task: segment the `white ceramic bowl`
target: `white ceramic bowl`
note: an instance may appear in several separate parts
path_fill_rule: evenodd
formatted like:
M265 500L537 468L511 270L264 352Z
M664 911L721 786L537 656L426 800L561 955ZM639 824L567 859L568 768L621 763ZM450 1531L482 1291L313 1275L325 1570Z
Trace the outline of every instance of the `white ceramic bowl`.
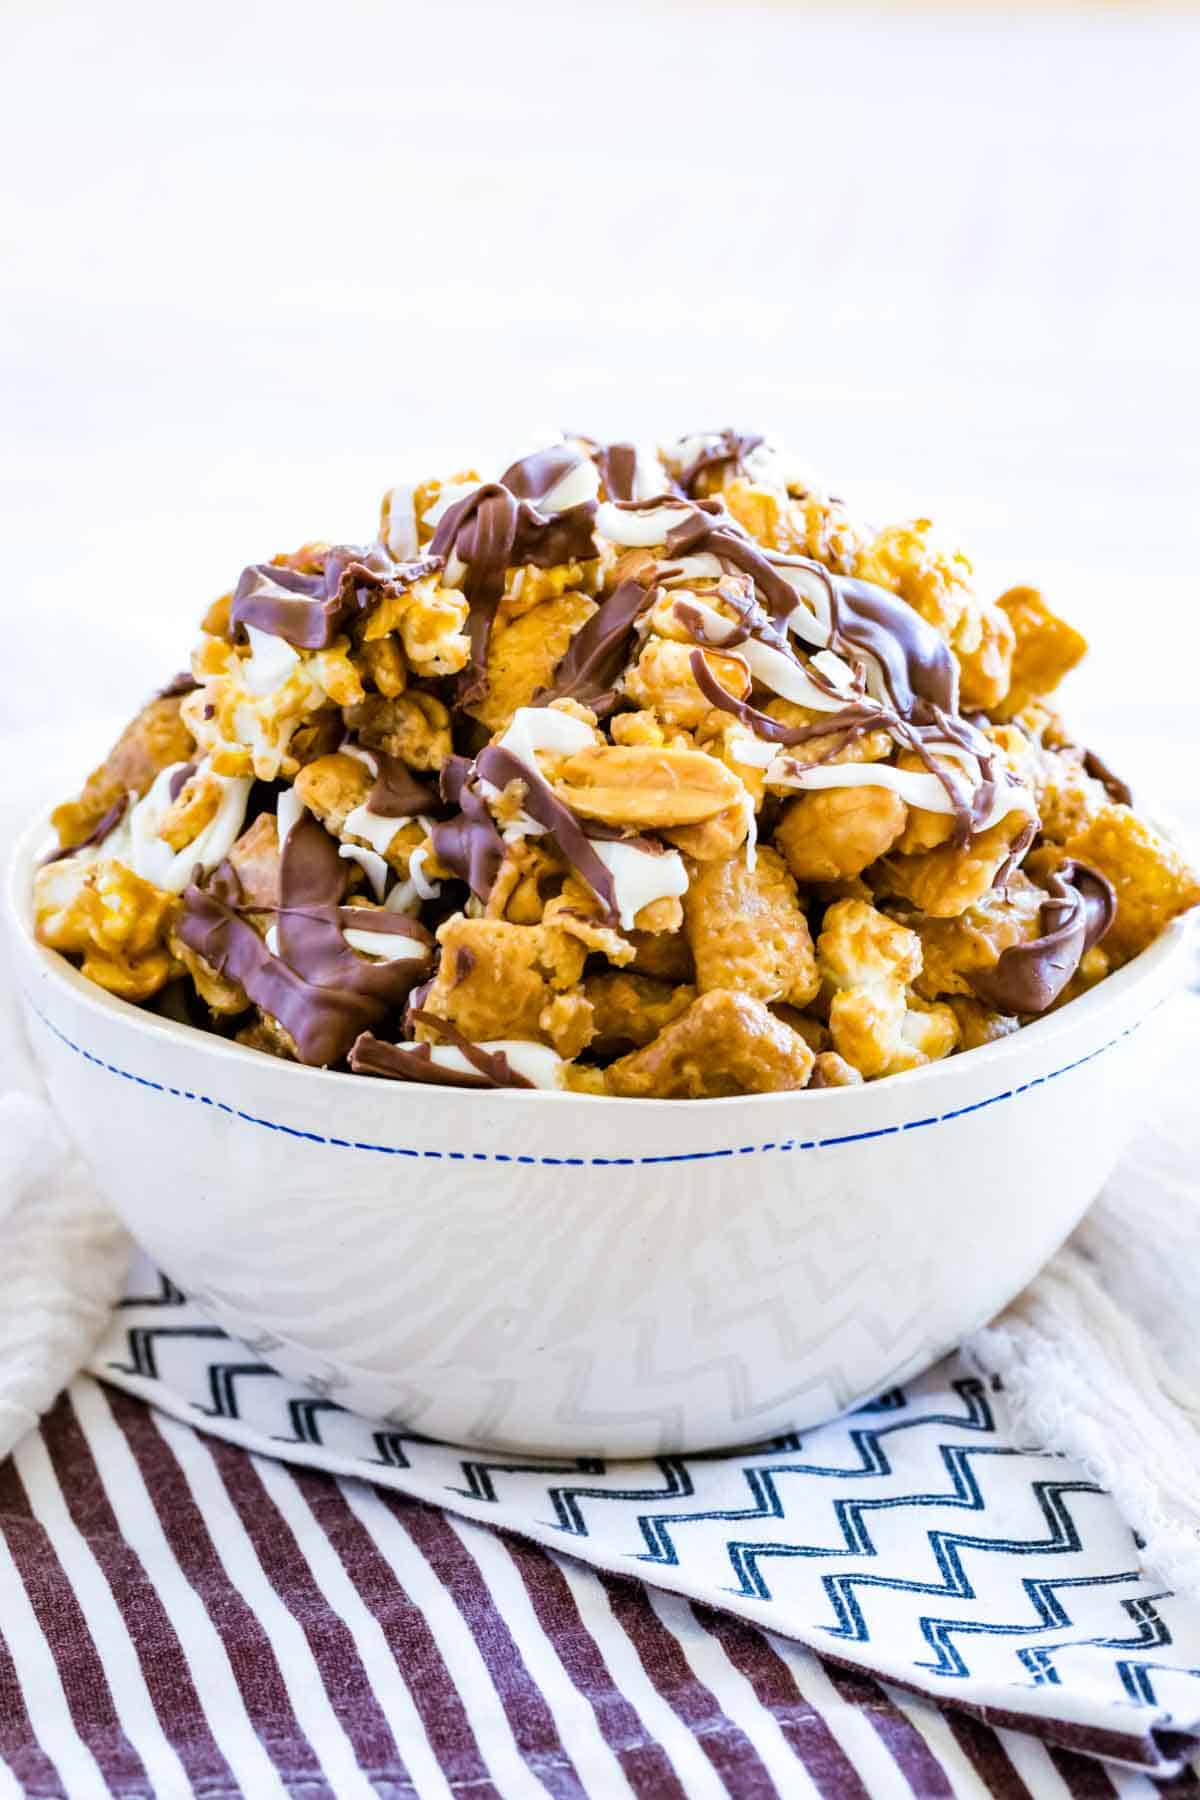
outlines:
M634 1456L735 1444L809 1426L919 1371L1005 1304L1060 1245L1105 1180L1139 1108L1135 1030L1179 982L1187 927L1182 924L1084 998L998 1044L865 1088L691 1102L634 1101L527 1092L468 1093L300 1068L158 1018L108 996L31 938L30 873L47 831L40 820L19 845L10 870L10 917L32 1041L59 1113L118 1213L168 1274L261 1357L347 1406L438 1438L510 1450Z

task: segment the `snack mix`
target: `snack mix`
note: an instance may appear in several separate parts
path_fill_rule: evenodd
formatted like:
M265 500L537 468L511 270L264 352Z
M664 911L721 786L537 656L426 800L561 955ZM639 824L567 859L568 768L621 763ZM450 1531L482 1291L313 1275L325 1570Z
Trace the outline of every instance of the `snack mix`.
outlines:
M251 568L209 609L191 667L151 700L55 821L60 846L36 874L36 934L110 993L284 1059L406 1081L466 1088L557 1088L612 1097L693 1098L860 1084L991 1042L1080 994L1140 951L1200 896L1198 877L1098 758L1076 742L1048 699L1087 646L1032 587L981 599L965 557L938 547L926 519L871 532L763 439L727 431L688 437L658 454L571 437L513 463L496 482L471 472L389 492L377 541L365 548L314 543Z

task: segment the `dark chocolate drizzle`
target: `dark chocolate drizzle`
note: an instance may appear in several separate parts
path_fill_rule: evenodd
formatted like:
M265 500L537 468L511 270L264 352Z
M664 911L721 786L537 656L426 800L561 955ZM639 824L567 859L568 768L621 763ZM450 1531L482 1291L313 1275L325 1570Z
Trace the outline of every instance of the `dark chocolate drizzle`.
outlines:
M798 596L760 547L733 522L718 500L698 502L688 517L669 530L665 542L668 561L697 554L709 554L749 575L762 595L773 618L778 621L785 619L799 603Z
M453 554L466 568L462 587L469 604L470 662L459 683L458 705L476 703L484 693L488 644L509 567L530 564L544 568L598 556L593 527L597 503L593 499L549 516L538 511L536 501L548 495L570 468L588 457L578 446L563 444L523 459L507 469L500 483L484 483L450 507L440 520L430 547L431 553L448 561Z
M598 472L603 497L612 502L624 502L633 500L637 483L639 460L637 448L634 443L627 441L604 443L579 433L571 433L572 439L592 461Z
M181 766L174 771L170 779L168 786L169 797L172 802L176 800L187 783L196 772L196 764L188 763Z
M89 834L76 845L61 847L46 857L42 867L74 856L83 850L93 848L103 843L122 821L129 805L129 797L126 793L110 806L93 827Z
M562 855L593 891L600 903L606 923L619 924L614 878L594 849L574 813L557 797L538 771L508 750L491 744L480 753L476 765L479 776L501 791L512 781L520 781L525 787L523 810L544 827Z
M447 802L460 807L457 816L435 826L431 838L435 855L466 883L477 898L485 903L494 887L505 852L504 842L482 797L472 784L473 766L466 757L457 756L449 759L442 771L440 783L442 795Z
M595 446L592 455L597 465L606 495L610 501L631 501L635 497L638 457L635 445L627 441Z
M879 706L870 718L858 706L803 730L805 736L786 739L764 715L727 695L694 653L691 663L698 683L712 703L734 713L760 735L777 743L800 743L841 728L847 735L817 759L823 762L873 726L887 730L937 777L950 800L955 820L953 842L962 847L990 812L996 795L995 756L986 738L958 716L958 673L952 654L940 636L904 601L871 583L834 576L824 565L806 558L776 558L773 562L729 520L719 500L698 503L692 515L668 533L666 546L669 557L708 553L748 574L766 603L770 618L748 609L743 620L748 634L780 646L783 624L801 601L778 567L803 568L823 584L828 597L830 625L829 646L857 668L874 667L882 690ZM952 766L937 761L937 743L959 745L977 759L980 782L970 793ZM808 670L811 679L819 680L818 671Z
M809 724L790 727L729 694L714 677L700 650L691 653L690 665L698 686L711 703L734 716L760 738L788 748L829 737L829 747L813 760L793 763L795 773L830 762L851 743L875 729L887 730L902 746L911 750L940 782L951 803L955 823L953 841L961 848L992 811L996 792L995 754L988 740L961 719L924 707L930 722L919 724L884 705L854 702ZM981 780L971 792L966 789L952 764L938 760L936 751L948 743L958 744L977 760ZM817 681L818 671L809 671Z
M555 669L550 685L535 695L533 703L543 705L557 698L572 698L591 708L599 719L609 715L617 702L616 684L628 659L636 621L654 600L654 590L633 579L623 581L576 633Z
M766 441L761 434L741 434L731 427L712 434L696 434L710 437L709 445L680 471L675 478L681 492L689 498L694 498L695 484L700 474L711 469L726 468L733 464L737 470L742 470L747 456Z
M529 501L537 508L572 470L590 459L585 451L575 444L563 442L527 456L513 463L500 477L500 484L519 500Z
M698 504L691 516L669 531L666 542L668 558L707 553L751 576L778 628L801 602L795 590L779 571L782 566L801 568L821 582L828 594L831 629L829 647L853 661L855 652L867 657L878 669L886 700L902 718L911 719L925 706L947 716L958 712L958 675L953 656L942 638L903 600L872 583L836 576L817 561L803 558L771 558L735 525L716 500ZM751 626L753 636L765 633Z
M1133 806L1133 792L1129 785L1109 768L1099 755L1090 749L1086 749L1083 758L1083 767L1087 775L1101 783L1110 799L1117 803L1129 806Z
M350 904L339 906L337 916L339 925L343 932L348 929L380 935L407 937L433 950L435 941L432 933L412 915L398 911L390 911L383 907Z
M246 918L243 890L233 865L225 861L205 883L194 881L185 892L178 928L182 941L221 974L239 983L251 1000L282 1025L294 1040L302 1063L325 1067L342 1060L357 1037L404 1003L418 979L429 971L427 959L376 963L356 954L341 935L343 910L342 903L349 872L335 842L311 815L304 815L287 834L280 859L280 903L277 910L278 954L272 953ZM390 927L410 936L410 922L397 913Z
M823 570L832 596L833 648L844 651L846 647L859 650L873 660L878 667L888 701L903 718L913 717L922 702L945 716L958 712L958 670L945 640L906 602L872 583L832 575Z
M387 752L346 739L342 750L351 747L360 750L375 763L375 779L365 802L367 811L381 817L394 818L436 815L445 809L437 791L416 778L401 759Z
M684 599L676 599L673 603L673 614L680 624L688 633L694 642L706 648L721 649L733 649L739 644L747 641L754 635L743 617L737 621L725 621L727 628L719 639L710 638L707 631L706 622L698 606Z
M183 697L197 690L200 684L189 671L182 671L176 675L154 695L154 699L165 699Z
M398 594L443 566L440 556L431 555L406 563L395 563L380 544L365 549L339 545L324 553L321 570L309 574L278 564L252 565L243 571L235 590L230 611L230 635L246 624L283 639L298 649L326 649L349 623L369 615L385 597Z
M1040 908L1040 936L1028 942L1011 946L1002 952L992 968L969 977L975 995L1001 1013L1033 1015L1045 1012L1058 998L1076 972L1084 954L1104 937L1116 917L1117 903L1114 889L1104 875L1085 864L1067 859L1047 880L1048 896Z
M1041 821L1037 818L1029 818L1025 823L1018 835L1011 845L1008 854L994 875L992 882L992 891L1007 891L1012 876L1039 835Z
M697 684L711 704L733 715L760 739L787 747L793 747L831 735L840 736L847 742L887 723L889 717L877 707L864 704L851 704L814 722L797 726L790 726L757 709L750 703L736 698L718 682L710 669L702 652L698 649L691 652L690 665Z
M475 1073L444 1068L432 1061L432 1046L427 1043L408 1045L387 1043L365 1032L350 1050L350 1067L355 1073L375 1075L391 1079L457 1088L482 1089L533 1089L534 1084L514 1070L503 1052L485 1052L443 1020L419 1010L410 1015L413 1021L433 1030L447 1042L461 1051Z
M479 699L484 691L488 645L497 607L503 594L508 566L514 561L520 503L501 483L483 484L450 507L439 522L432 543L433 552L447 559L453 554L467 567L462 587L469 605L470 663L460 682L458 698L460 705Z

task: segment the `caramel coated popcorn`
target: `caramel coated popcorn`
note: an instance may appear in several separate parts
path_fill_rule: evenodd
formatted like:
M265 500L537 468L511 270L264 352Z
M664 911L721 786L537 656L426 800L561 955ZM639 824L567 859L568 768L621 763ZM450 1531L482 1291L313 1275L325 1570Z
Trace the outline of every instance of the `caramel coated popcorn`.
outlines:
M873 529L762 437L727 430L684 437L653 454L569 437L489 475L440 473L385 496L379 539L364 547L316 542L252 566L206 610L189 669L147 704L54 822L59 845L34 878L37 936L115 996L187 1014L263 1054L409 1082L468 1087L539 1087L627 1098L690 1099L861 1085L994 1042L1118 969L1200 899L1200 882L1177 845L1137 812L1124 785L1070 735L1051 698L1087 645L1035 587L981 594L967 558L920 519Z

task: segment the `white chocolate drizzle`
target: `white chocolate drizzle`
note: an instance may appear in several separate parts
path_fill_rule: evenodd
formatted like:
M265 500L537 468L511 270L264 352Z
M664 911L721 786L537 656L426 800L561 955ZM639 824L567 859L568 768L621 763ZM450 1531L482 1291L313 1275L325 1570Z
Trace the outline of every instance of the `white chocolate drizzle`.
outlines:
M688 889L688 876L682 859L677 851L651 852L617 840L592 839L590 846L612 875L617 908L622 929L633 930L637 915L646 906L662 898L682 896Z
M250 655L242 660L238 671L242 684L248 692L260 697L273 693L285 684L301 661L299 653L281 637L269 634L252 625L244 625L250 647Z
M622 547L650 547L665 543L668 533L694 516L695 509L688 503L665 499L659 507L627 508L613 502L600 502L596 516L596 530L611 542Z
M418 939L399 933L380 933L343 926L342 935L347 945L373 960L388 962L420 960L428 956L428 947Z
M364 802L347 814L342 827L344 833L363 839L377 855L385 856L398 830L410 822L409 817L390 817L370 812Z
M338 856L356 862L365 872L377 899L382 900L386 891L389 871L388 866L381 856L372 850L354 844L340 843L338 849Z
M490 1040L476 1044L476 1048L489 1054L503 1053L512 1070L539 1089L552 1090L562 1088L565 1063L549 1045L523 1040ZM459 1048L449 1045L430 1045L430 1059L434 1065L466 1075L477 1075L478 1071Z
M176 851L158 835L162 820L172 804L171 779L188 764L175 764L161 770L146 795L130 808L120 828L102 845L102 854L125 862L137 874L166 892L182 893L197 866L207 874L225 859L242 829L251 786L250 778L218 775L207 762L200 763L191 778L219 783L221 791L216 813L191 842Z

